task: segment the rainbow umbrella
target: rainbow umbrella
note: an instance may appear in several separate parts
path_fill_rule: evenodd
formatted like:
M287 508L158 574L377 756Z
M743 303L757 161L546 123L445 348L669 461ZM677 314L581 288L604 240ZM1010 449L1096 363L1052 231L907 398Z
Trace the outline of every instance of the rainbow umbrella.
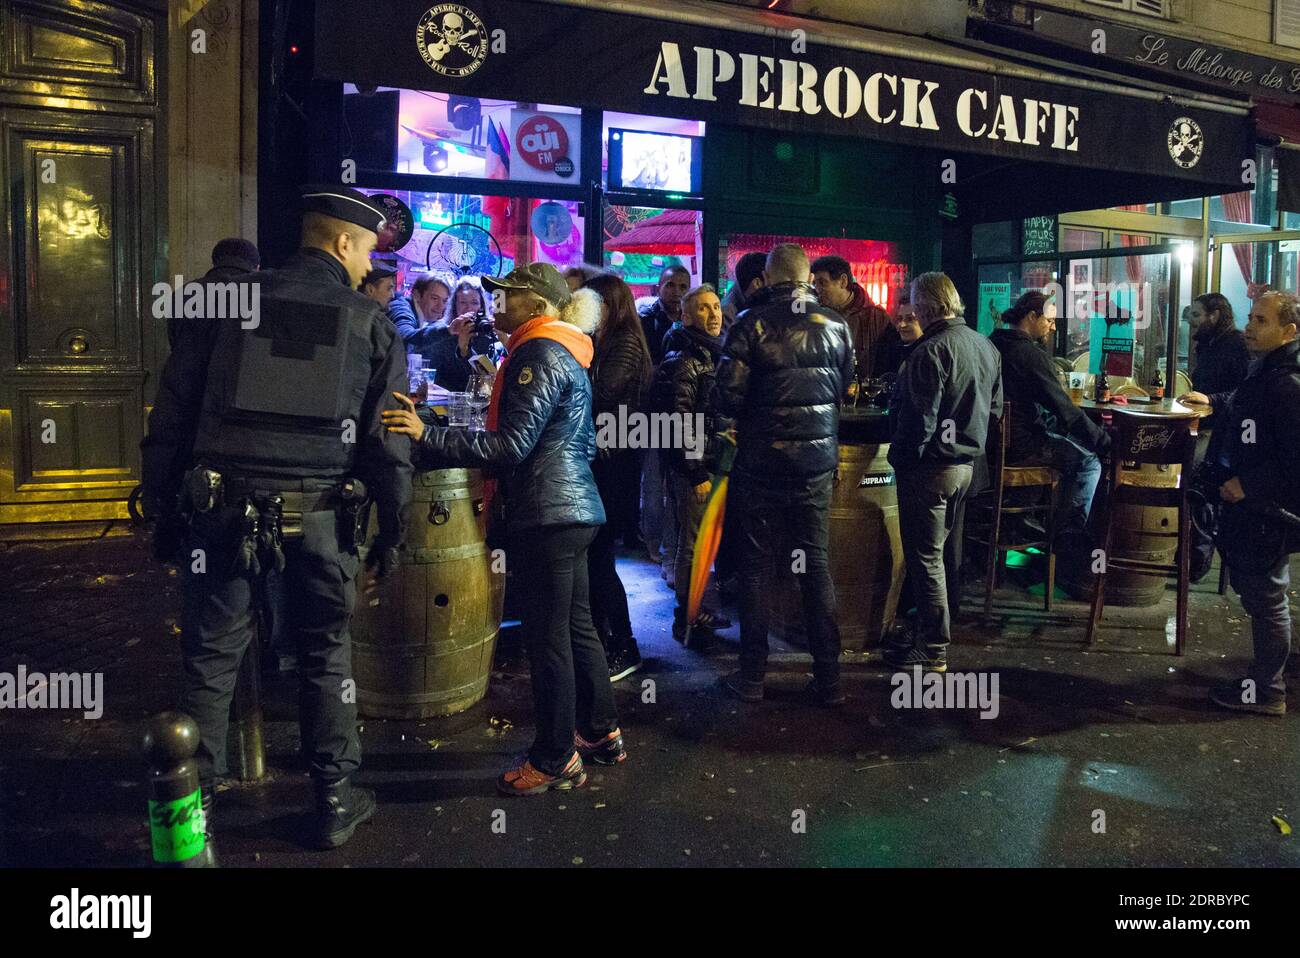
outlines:
M695 618L698 616L713 563L719 548L724 526L726 495L729 482L729 476L736 453L735 433L733 429L719 435L724 442L716 474L711 477L712 486L705 507L694 546L686 615L687 626L686 641L688 645Z

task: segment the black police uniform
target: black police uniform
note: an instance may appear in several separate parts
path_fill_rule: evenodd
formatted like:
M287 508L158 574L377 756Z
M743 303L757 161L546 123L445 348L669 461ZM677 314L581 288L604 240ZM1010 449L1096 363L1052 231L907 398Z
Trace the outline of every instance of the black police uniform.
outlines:
M301 743L313 778L324 791L345 782L361 761L351 677L350 625L359 562L355 530L364 527L364 510L358 510L359 479L378 506L380 533L371 550L390 563L403 536L402 516L411 494L410 440L384 429L380 415L408 385L403 343L379 305L353 289L345 267L328 253L311 248L300 250L280 269L248 277L260 287L258 325L245 330L237 319L200 323L179 338L164 370L143 448L146 502L164 512L179 498L192 516L181 561L184 572L183 652L186 678L183 706L200 728L199 770L205 782L225 773L228 715L239 662L252 636L254 596L267 565L282 566L290 629L299 651ZM354 209L361 194L337 189L305 194L304 206L375 230L382 221L379 211ZM221 476L218 504L204 512L207 488L205 468ZM193 550L205 550L206 569L197 571Z

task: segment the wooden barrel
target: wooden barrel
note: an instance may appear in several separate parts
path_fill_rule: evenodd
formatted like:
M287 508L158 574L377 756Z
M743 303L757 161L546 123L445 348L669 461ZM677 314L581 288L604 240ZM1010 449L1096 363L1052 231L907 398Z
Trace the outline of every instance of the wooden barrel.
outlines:
M841 442L829 513L829 563L836 596L838 622L844 647L864 648L876 645L894 620L903 579L903 562L894 471L887 461L888 444L854 444ZM772 634L793 644L805 645L801 597L788 546L778 552L773 584Z
M501 615L505 576L493 572L493 559L486 545L482 482L476 470L450 469L416 473L401 566L380 583L377 605L360 595L352 624L353 672L357 687L358 712L366 717L417 718L452 715L480 702L486 692Z
M1177 539L1153 536L1152 532L1177 533L1177 509L1119 503L1115 508L1112 537L1112 553L1118 557L1168 565L1173 565ZM1163 576L1116 570L1107 574L1105 601L1107 606L1145 607L1159 604L1171 579ZM1094 576L1091 571L1091 556L1079 555L1061 564L1057 580L1072 598L1091 602ZM1181 470L1178 465L1143 464L1137 469L1126 473L1126 482L1151 487L1175 487Z

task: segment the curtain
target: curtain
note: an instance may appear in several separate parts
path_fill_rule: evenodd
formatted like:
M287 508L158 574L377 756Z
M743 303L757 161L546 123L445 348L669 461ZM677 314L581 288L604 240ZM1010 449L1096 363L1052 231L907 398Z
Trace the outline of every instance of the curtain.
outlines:
M1248 190L1232 194L1226 194L1221 197L1226 217L1232 222L1247 223L1252 222L1252 195ZM1253 244L1239 244L1232 244L1232 249L1245 282L1248 287L1252 284L1252 270Z

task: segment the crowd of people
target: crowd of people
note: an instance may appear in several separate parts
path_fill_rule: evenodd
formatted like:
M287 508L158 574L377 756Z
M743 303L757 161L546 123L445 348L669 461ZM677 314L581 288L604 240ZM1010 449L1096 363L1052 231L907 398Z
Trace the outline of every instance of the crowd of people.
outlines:
M627 757L610 684L642 667L641 655L615 559L620 542L656 561L675 598L673 636L703 653L729 623L718 592L739 598L740 667L721 680L727 692L749 703L764 698L773 560L798 549L803 623L814 667L807 701L827 708L843 703L835 591L828 563L829 517L842 405L862 376L892 376L889 460L896 474L901 535L913 612L884 638L881 659L888 668L943 672L959 605L964 508L982 488L990 422L1011 402L1010 452L1013 462L1051 464L1065 476L1055 527L1060 535L1084 536L1109 439L1068 399L1046 348L1055 327L1055 303L1030 291L1001 316L1005 327L988 338L966 325L958 289L943 272L921 273L888 312L871 302L843 258L809 256L793 242L741 257L726 299L678 266L665 267L652 297L638 309L632 289L617 275L588 266L520 265L500 278L417 277L408 296L394 290L395 275L369 261L382 215L354 190L323 188L304 195L303 251L259 280L280 352L223 324L200 325L174 340L145 443L145 488L154 510L165 516L183 489L192 519L180 540L255 559L214 576L186 575L186 705L199 722L205 803L225 765L225 715L264 565L282 567L302 685L304 745L317 786L318 842L333 848L373 813L373 797L347 783L359 763L354 706L340 705L336 687L347 675L347 624L355 599L357 540L318 528L317 515L351 515L361 482L379 508L379 538L368 551L372 574L381 578L397 565L413 469L480 467L498 480L515 577L531 669L537 737L525 760L502 775L497 787L512 796L580 786L588 763L616 765ZM1220 425L1208 449L1223 503L1264 500L1300 513L1293 480L1300 456L1293 440L1300 392L1296 297L1272 291L1256 300L1243 338L1227 301L1213 293L1196 300L1194 372L1205 391L1183 397L1212 405ZM1219 691L1218 704L1275 715L1285 710L1283 671L1291 646L1286 550L1264 569L1232 573L1254 627L1258 704ZM422 355L448 389L463 388L473 357L491 351L499 357L485 429L428 424L407 394L406 353ZM596 416L620 410L701 416L708 441L698 458L679 448L645 450L596 442ZM692 621L686 608L695 542L723 449L735 444L727 521L712 587ZM337 381L313 390L274 390L279 358L306 342ZM345 446L320 439L341 408L359 428L363 440ZM307 302L316 323L324 316L351 336L310 334L301 325ZM259 513L276 533L251 540L231 532ZM1257 424L1260 442L1241 440L1242 418ZM217 474L227 498L203 501ZM1257 358L1245 369L1241 343Z

